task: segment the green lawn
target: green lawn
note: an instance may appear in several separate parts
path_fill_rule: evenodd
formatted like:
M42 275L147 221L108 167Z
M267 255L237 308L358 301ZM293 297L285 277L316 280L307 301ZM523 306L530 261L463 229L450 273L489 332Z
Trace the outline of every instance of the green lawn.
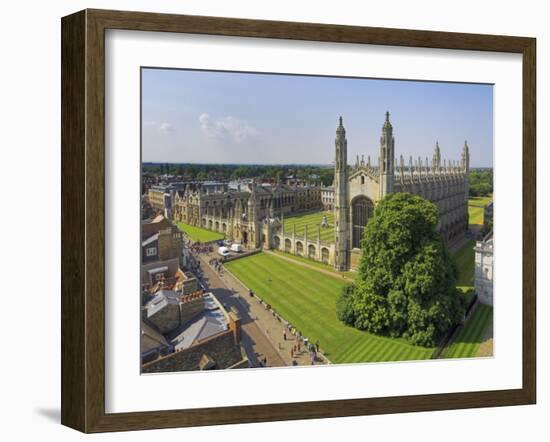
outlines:
M458 334L451 345L447 349L444 354L444 358L464 358L475 357L479 347L484 337L487 327L491 320L493 311L492 307L480 303L476 309L470 317L464 328Z
M342 275L342 272L339 272L329 265L306 257L295 255L278 250L273 250L271 251L278 255L300 262L310 265L323 270L329 271L337 275ZM345 277L349 279L354 279L356 274L355 272L347 271L343 272Z
M345 281L302 266L297 265L270 254L262 253L227 263L226 268L230 271L248 287L255 291L264 301L268 303L283 317L314 343L318 338L322 350L333 363L415 360L430 358L434 349L413 346L401 339L394 339L375 336L344 325L336 317L335 303Z
M478 225L483 225L484 221L484 209L487 204L492 200L492 196L488 196L486 197L470 197L468 201L469 224Z
M194 242L208 242L223 239L225 235L219 234L221 233L211 231L203 228L192 226L178 221L177 225L179 229L186 233L187 236Z
M315 239L317 238L317 226L321 225L324 216L326 215L330 227L321 227L321 240L326 242L333 243L334 241L334 213L331 211L321 211L317 212L300 215L292 216L284 219L284 229L286 235L290 235L295 224L296 228L296 236L304 236L306 224L308 228L308 237Z
M458 270L457 287L465 291L473 289L474 285L474 272L475 258L474 253L475 239L470 239L465 242L463 246L453 254L453 258Z

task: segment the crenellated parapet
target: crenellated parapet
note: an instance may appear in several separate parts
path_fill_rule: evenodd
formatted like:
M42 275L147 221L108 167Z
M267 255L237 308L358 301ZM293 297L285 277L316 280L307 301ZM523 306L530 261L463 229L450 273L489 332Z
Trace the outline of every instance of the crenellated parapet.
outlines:
M429 164L427 157L424 163L420 157L415 161L410 155L407 166L401 154L398 164L396 160L396 174L394 177L394 185L403 186L410 184L428 184L441 183L460 182L468 178L468 170L462 164L457 161L451 160L444 160L442 165L435 163Z

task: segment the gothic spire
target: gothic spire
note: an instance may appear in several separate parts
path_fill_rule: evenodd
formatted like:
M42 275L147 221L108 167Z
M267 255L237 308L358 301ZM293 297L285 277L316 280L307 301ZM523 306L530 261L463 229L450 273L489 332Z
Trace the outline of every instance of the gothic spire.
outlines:
M390 118L389 120L390 115L389 111L386 111L385 116L385 121L383 127L383 129L391 129L392 127L391 123L390 122Z
M439 169L441 166L441 154L439 144L437 140L433 156L432 164L434 169Z
M336 133L338 137L339 136L341 135L345 136L345 129L343 125L343 119L341 115L339 118L339 125L338 125Z
M461 164L462 169L467 172L469 169L470 155L469 151L469 147L467 143L467 140L465 140L462 153Z

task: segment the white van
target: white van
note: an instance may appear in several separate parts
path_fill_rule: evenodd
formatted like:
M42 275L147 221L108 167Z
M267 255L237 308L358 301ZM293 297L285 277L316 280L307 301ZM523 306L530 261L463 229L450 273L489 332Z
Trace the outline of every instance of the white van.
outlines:
M225 258L226 256L227 258L230 254L230 250L227 247L223 246L218 248L218 254Z
M235 244L232 244L230 249L231 251L239 253L242 252L242 245L237 243L233 243Z

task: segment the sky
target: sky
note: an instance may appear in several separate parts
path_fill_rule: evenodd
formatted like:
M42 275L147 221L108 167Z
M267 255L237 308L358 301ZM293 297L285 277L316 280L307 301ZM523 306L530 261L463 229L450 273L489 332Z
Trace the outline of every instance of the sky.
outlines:
M470 148L470 167L493 167L493 85L356 78L326 77L142 68L142 161L148 162L260 164L332 164L334 159L334 141L339 115L343 117L348 143L348 163L353 164L357 155L370 155L373 163L377 162L380 136L386 110L390 112L397 159L401 155L408 161L409 156L431 159L435 145L438 140L443 160L459 160L466 139Z

